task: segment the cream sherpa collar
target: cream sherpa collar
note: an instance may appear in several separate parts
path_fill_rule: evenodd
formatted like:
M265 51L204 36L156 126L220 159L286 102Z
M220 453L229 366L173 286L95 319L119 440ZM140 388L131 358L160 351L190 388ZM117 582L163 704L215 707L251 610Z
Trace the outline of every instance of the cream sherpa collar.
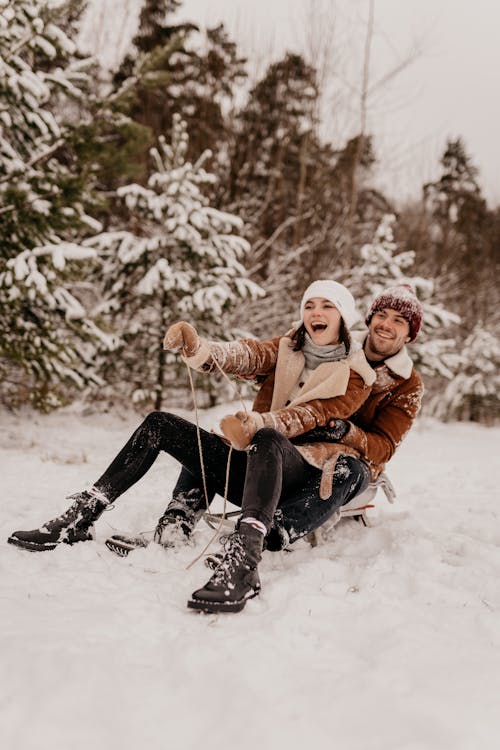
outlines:
M391 357L384 360L384 362L391 371L405 379L409 378L413 369L413 363L408 353L406 346L403 346L401 350ZM367 335L366 331L351 332L351 337L363 346Z

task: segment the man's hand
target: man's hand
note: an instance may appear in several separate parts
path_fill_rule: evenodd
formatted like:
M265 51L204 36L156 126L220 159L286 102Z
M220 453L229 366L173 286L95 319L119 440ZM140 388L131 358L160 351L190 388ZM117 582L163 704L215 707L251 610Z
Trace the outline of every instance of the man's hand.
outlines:
M306 443L311 442L337 442L345 436L349 430L350 424L348 421L340 419L331 419L328 425L323 427L319 426L299 436L299 439L295 439L294 442Z
M250 412L244 412L240 411L233 415L228 415L221 420L220 425L222 431L224 435L230 442L233 447L239 450L243 450L247 448L256 432L265 426L264 419L260 413L252 411Z
M192 357L197 353L201 345L200 338L195 328L186 322L182 321L170 326L165 335L163 342L163 349L175 352L180 352L187 357Z
M348 421L341 419L331 419L328 425L327 429L329 433L329 440L333 442L337 440L340 440L346 435L350 428L350 425Z

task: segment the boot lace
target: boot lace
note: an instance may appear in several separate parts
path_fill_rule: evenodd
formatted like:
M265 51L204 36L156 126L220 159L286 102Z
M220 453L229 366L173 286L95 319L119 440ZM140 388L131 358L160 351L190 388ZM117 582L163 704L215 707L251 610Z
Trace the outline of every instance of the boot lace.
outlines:
M92 519L97 506L98 500L89 495L88 499L79 494L68 496L68 499L74 499L74 502L59 516L46 524L49 529L52 524L60 525L62 524L70 526L75 526L82 521L86 521Z
M224 553L220 562L211 580L214 585L224 585L230 581L232 575L241 564L245 562L246 557L244 543L237 531L227 537L221 537L221 542L223 542Z

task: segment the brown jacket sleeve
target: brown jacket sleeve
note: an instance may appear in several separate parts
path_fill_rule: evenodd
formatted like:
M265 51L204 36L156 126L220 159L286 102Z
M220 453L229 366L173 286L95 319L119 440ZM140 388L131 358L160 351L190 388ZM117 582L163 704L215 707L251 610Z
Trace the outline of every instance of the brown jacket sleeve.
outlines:
M409 380L404 380L391 399L376 409L374 417L370 422L369 429L364 429L351 421L349 430L339 443L350 446L358 451L372 465L383 465L390 459L410 428L420 409L423 392L423 383L414 370Z
M199 353L187 359L188 364L195 369L210 373L217 371L220 367L225 373L246 377L253 377L270 373L276 365L280 336L271 340L262 342L254 339L242 339L230 342L215 342L203 340Z
M362 377L355 372L351 371L345 395L327 399L315 399L302 404L283 408L276 411L263 413L265 426L272 427L288 438L292 438L305 433L317 426L325 426L332 419L347 419L361 406L370 393L371 387L366 385Z

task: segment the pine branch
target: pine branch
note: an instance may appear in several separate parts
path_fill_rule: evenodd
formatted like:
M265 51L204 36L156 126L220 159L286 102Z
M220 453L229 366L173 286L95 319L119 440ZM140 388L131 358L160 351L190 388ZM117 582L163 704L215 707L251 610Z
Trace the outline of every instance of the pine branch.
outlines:
M39 154L26 163L22 169L19 169L12 172L0 179L0 184L7 182L13 178L21 175L36 164L47 159L65 143L65 140L61 138L45 151Z
M31 33L19 41L17 45L16 44L5 59L8 63L18 52L21 49L27 44L34 39L37 34Z

